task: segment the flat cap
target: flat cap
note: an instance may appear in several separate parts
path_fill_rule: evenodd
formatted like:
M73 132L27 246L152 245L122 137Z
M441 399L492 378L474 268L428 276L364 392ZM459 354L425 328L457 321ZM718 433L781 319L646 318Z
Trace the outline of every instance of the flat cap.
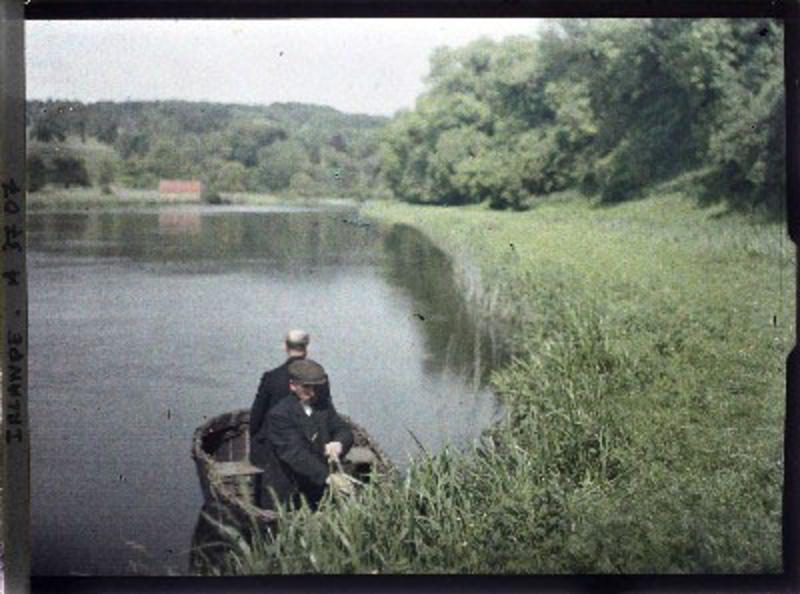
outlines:
M304 384L321 385L327 383L328 379L324 369L321 365L310 359L301 359L292 362L288 368L290 380L299 383Z

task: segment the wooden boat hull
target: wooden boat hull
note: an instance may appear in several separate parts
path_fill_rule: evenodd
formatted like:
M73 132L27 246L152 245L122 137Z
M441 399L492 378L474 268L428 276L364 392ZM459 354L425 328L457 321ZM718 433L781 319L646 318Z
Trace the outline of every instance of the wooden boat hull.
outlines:
M217 567L225 552L235 545L235 540L255 529L262 531L276 530L277 515L274 511L262 509L256 505L258 498L256 491L259 475L265 487L270 485L269 468L263 470L250 465L249 409L241 409L222 414L210 419L195 431L192 444L192 457L195 461L204 501L193 536L189 567L194 572L210 564ZM368 480L371 472L387 473L395 471L393 465L364 429L342 414L354 433L354 445L343 461L345 471L362 480Z

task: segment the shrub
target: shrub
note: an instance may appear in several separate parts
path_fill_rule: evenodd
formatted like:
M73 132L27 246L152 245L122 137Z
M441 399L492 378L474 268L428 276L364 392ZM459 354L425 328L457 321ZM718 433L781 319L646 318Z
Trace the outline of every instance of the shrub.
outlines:
M50 181L62 184L68 189L71 185L85 186L89 186L90 182L89 175L84 160L79 157L68 155L59 155L54 158L52 164L52 171L50 177Z
M224 202L222 198L216 189L212 186L208 185L204 185L203 189L201 193L201 201L207 204L218 205Z
M44 159L40 156L36 154L28 156L27 165L27 169L28 191L33 192L37 191L43 187L48 182L48 171Z
M99 168L98 181L100 185L102 193L106 195L111 194L112 192L110 185L114 180L114 167L112 162L108 159L105 159L100 163Z

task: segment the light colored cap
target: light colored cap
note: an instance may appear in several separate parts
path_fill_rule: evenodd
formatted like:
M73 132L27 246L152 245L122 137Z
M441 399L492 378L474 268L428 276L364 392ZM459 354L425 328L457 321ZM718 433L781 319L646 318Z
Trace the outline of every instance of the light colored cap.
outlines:
M299 347L306 348L310 341L310 337L308 333L302 330L297 329L293 329L288 332L285 340L287 345L291 347Z

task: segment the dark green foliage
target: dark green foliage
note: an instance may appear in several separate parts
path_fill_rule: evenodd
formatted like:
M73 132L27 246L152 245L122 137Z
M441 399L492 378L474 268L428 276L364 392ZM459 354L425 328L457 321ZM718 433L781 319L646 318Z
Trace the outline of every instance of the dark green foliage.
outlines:
M98 183L100 186L103 194L111 194L111 189L110 185L114 180L115 175L114 166L110 160L106 159L100 162L98 177Z
M54 140L59 141L65 140L66 136L66 127L56 118L49 117L38 120L31 130L31 138L45 142L49 142Z
M84 107L81 103L64 101L29 102L26 111L27 124L30 128L32 139L44 142L63 141L70 134L78 134L85 142L86 122Z
M710 156L715 169L710 177L709 193L725 194L734 207L747 209L756 208L782 216L785 202L785 98L781 68L783 59L780 46L776 41L782 35L779 26L774 23L744 22L732 27L737 39L752 40L734 55L720 77L721 81L729 91L723 98L724 109L720 118L720 127L710 135ZM755 38L761 43L751 43Z
M201 201L205 203L215 205L224 203L217 190L213 186L205 185L203 188L201 195Z
M78 157L70 155L59 155L54 158L52 164L52 170L49 177L50 182L62 184L68 189L71 185L84 186L90 186L89 176L84 161Z
M66 136L66 128L60 123L58 119L48 118L39 120L33 127L31 131L32 138L45 142L49 142L54 140L59 141L65 140Z
M211 160L207 169L206 179L209 184L224 192L243 192L251 188L252 184L251 179L251 171L238 161L233 161Z
M274 104L267 107L180 102L140 102L84 104L60 101L30 101L27 106L28 123L35 140L73 153L75 137L83 143L92 138L105 145L112 145L120 160L115 177L121 185L140 188L154 188L160 179L203 179L220 192L275 191L306 195L363 197L380 193L383 182L380 176L379 133L387 118L344 114L330 107L289 103Z
M140 131L134 131L124 130L117 138L115 142L115 147L122 158L126 160L132 157L141 157L148 153L150 141L146 134Z
M242 121L231 127L227 134L227 142L229 146L229 158L251 168L257 165L259 151L277 141L287 139L287 131L266 121L246 122Z
M280 141L260 149L258 156L258 166L256 170L257 181L261 187L271 191L279 191L287 189L293 176L308 170L310 163L308 156L302 145L296 141Z
M384 144L384 172L389 187L398 198L414 203L461 204L487 201L494 208L513 208L536 202L536 197L575 187L597 194L601 201L612 203L640 197L653 185L689 170L711 166L708 191L736 206L782 212L784 186L782 29L778 23L761 19L742 20L634 19L630 20L573 20L557 22L535 39L511 38L497 44L483 39L459 49L440 49L432 55L427 90L418 100L414 110L399 114L387 129Z
M28 187L29 191L36 191L43 188L47 184L57 184L68 188L72 186L90 186L90 177L85 160L74 151L65 149L53 149L46 144L34 143L29 150L27 165Z
M159 177L148 169L146 160L133 156L122 161L121 173L120 177L122 184L135 188L153 188L158 187Z
M101 142L108 144L114 144L118 136L118 128L116 122L112 121L105 121L98 124L98 128L94 132L94 136Z
M48 180L48 174L47 167L43 158L37 154L33 154L28 156L27 165L27 173L28 183L27 188L29 192L34 192L44 187Z
M180 101L173 102L164 102L159 104L162 117L175 122L176 128L186 133L193 134L205 134L226 129L232 118L230 110L223 105L203 102L191 103Z

